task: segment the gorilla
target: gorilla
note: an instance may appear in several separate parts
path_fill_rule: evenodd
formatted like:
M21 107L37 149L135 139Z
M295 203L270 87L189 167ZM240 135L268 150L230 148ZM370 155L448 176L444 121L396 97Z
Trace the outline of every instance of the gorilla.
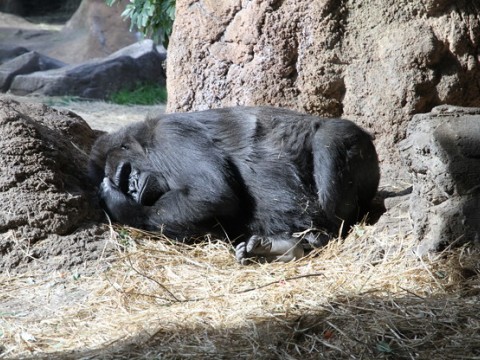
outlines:
M89 164L89 175L97 187L101 205L113 220L133 227L161 231L167 236L182 241L207 233L225 236L235 247L236 258L241 263L246 263L252 258L267 261L288 261L302 257L305 251L325 244L332 237L346 234L353 224L366 215L371 201L377 190L380 174L377 154L370 135L352 122L344 119L326 119L281 108L267 107L233 107L187 113L163 114L127 126L115 132L100 136L92 148Z

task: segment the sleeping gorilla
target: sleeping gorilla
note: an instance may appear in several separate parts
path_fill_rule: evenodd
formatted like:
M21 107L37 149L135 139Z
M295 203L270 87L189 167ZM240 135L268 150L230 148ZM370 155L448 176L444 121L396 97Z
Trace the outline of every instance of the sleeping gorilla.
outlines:
M303 256L304 249L322 245L333 235L347 232L352 225L365 214L379 184L379 168L377 155L369 134L348 120L338 119L325 119L284 109L267 107L235 107L197 112L162 115L125 127L119 131L101 136L92 149L89 166L90 175L98 187L102 205L113 220L139 228L162 230L165 235L182 240L209 232L227 236L236 247L236 259L243 264L252 256L270 261L288 261Z

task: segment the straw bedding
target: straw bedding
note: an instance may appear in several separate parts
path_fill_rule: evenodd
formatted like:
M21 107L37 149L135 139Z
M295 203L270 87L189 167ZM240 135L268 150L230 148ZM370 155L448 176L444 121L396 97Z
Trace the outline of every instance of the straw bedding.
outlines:
M346 240L332 241L325 247L294 263L238 265L229 244L208 238L194 245L176 244L161 236L124 228L111 228L111 240L118 248L118 256L107 271L45 274L2 275L0 279L0 358L125 359L177 358L249 359L480 359L480 283L478 277L480 253L472 247L448 249L441 253L421 258L415 255L415 245L409 236L390 236L376 234L370 226L358 226Z

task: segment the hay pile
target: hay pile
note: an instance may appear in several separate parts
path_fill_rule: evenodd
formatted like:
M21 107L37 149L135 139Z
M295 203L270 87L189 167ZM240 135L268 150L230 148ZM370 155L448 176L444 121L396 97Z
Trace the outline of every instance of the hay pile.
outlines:
M31 302L31 311L0 313L0 358L30 357L34 358L131 359L171 358L264 359L472 359L480 357L480 283L478 277L480 255L477 250L466 247L449 250L428 258L418 258L414 253L414 244L408 236L392 238L377 235L368 227L358 227L347 239L332 242L324 248L295 263L238 265L228 244L212 240L191 246L172 243L167 239L124 228L112 229L112 239L118 247L118 258L108 271L80 278L74 274L45 274L11 277L7 274L0 277L0 304L20 299ZM59 286L72 295L69 301L55 302L55 293ZM35 312L38 307L49 307L48 314Z

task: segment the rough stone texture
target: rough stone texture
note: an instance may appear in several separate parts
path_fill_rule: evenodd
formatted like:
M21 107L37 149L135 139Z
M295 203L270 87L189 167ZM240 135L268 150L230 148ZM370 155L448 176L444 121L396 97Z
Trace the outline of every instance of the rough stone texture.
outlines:
M103 59L96 59L77 65L72 65L53 70L37 72L30 74L16 76L11 85L9 91L16 95L36 94L50 96L60 96L69 95L92 99L105 99L113 92L124 89L132 89L140 83L152 82L165 83L165 75L162 64L165 59L165 54L160 54L151 40L145 40L122 49Z
M59 68L65 66L66 64L60 61L45 56L33 51L21 55L1 65L0 66L0 91L5 92L9 89L14 77L21 74L28 74L33 72Z
M480 25L480 5L477 1L461 0L453 2L444 0L413 1L407 0L376 0L367 2L355 0L332 0L312 1L308 0L262 1L227 0L222 2L207 0L179 0L173 34L169 46L168 87L169 97L167 111L185 111L233 105L277 105L327 116L341 116L352 119L375 133L381 159L398 169L399 154L395 146L405 135L406 126L413 114L430 111L435 105L446 103L465 106L480 106L480 70L479 57Z
M436 250L452 242L462 243L469 241L479 243L480 231L480 108L464 108L448 106L440 106L433 109L431 113L415 115L409 125L406 139L401 142L402 155L413 178L413 189L410 199L410 216L413 223L414 235L421 241L419 249L420 253L430 250Z
M86 174L88 155L91 146L97 135L82 119L72 113L62 112L37 104L23 104L0 98L0 270L16 271L30 266L51 269L79 265L90 259L99 258L105 245L104 231L93 223L99 221L103 214L95 205L95 196Z

